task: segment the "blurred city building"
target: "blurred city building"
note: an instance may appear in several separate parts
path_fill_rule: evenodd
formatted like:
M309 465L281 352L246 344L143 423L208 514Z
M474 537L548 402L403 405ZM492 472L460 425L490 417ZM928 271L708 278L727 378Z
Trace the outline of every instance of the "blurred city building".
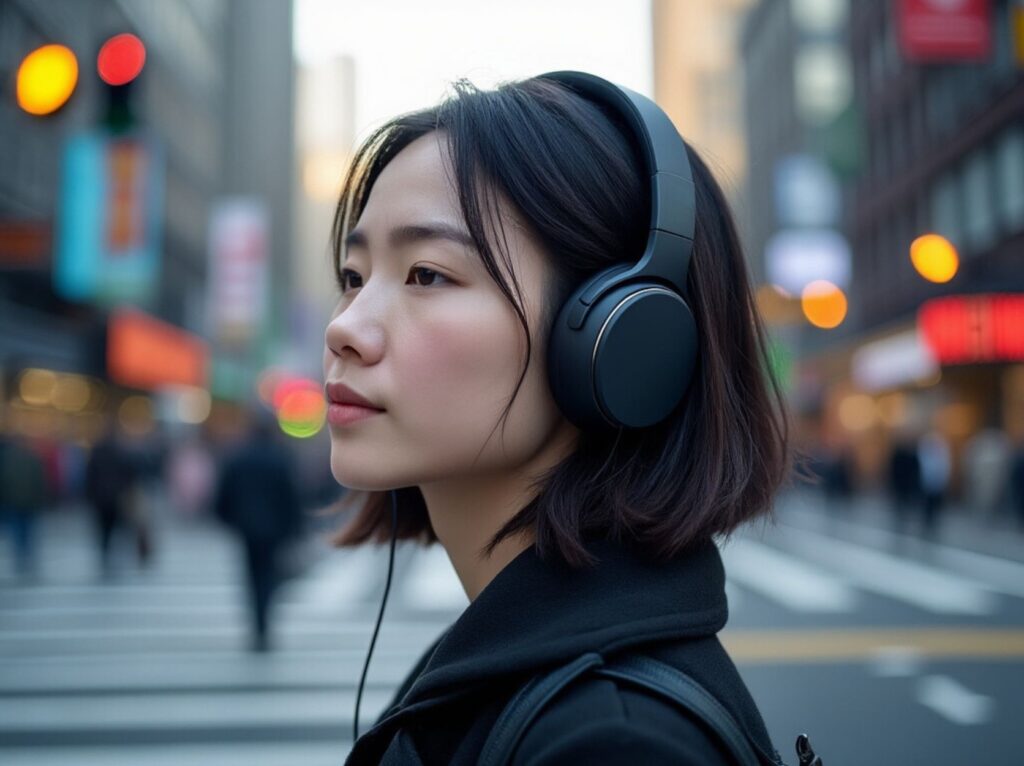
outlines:
M0 349L5 427L69 441L92 443L110 413L142 432L160 420L194 425L252 394L252 379L276 348L287 344L292 246L292 181L294 174L292 4L283 0L50 0L44 3L13 0L0 4L0 70L8 75L0 103ZM48 44L65 45L77 60L77 79L67 103L48 114L29 114L14 93L15 74L30 52ZM144 46L144 64L134 81L101 80L96 61L105 40L130 33Z
M738 54L740 25L753 0L652 0L652 19L654 67L654 98L670 117L677 128L708 162L731 201L738 202L743 190L746 171L746 152L742 116L742 73ZM737 215L743 214L745 205L738 205Z
M1005 444L1024 438L1024 139L1024 31L1020 5L1008 0L956 3L820 0L761 0L746 18L742 35L751 217L747 234L772 333L793 357L785 381L807 449L850 456L860 486L882 483L893 444L937 429L953 448L955 491L967 496L965 461L996 433ZM842 307L831 322L819 322L809 310L809 288L828 283Z
M319 377L322 356L324 329L338 297L331 261L329 237L344 174L348 167L355 146L355 64L352 56L341 56L298 66L295 126L299 172L294 192L294 206L297 224L294 230L294 251L302 256L296 259L296 272L293 286L296 321L307 329L301 334L307 342L295 346L293 367L300 370L306 365L306 374Z

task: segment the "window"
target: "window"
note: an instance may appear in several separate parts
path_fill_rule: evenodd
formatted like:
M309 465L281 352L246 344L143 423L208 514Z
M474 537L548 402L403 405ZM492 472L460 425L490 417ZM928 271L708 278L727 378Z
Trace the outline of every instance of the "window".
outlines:
M991 245L997 236L997 221L992 197L993 187L991 181L992 176L987 152L982 148L978 148L968 158L964 166L962 179L964 199L964 232L966 241L972 249L981 250Z
M931 230L943 236L958 248L962 243L959 201L960 196L955 176L952 172L947 172L935 183L931 193Z
M995 154L996 196L996 207L1003 230L1013 234L1024 228L1024 129L1018 125L1006 130L998 141Z

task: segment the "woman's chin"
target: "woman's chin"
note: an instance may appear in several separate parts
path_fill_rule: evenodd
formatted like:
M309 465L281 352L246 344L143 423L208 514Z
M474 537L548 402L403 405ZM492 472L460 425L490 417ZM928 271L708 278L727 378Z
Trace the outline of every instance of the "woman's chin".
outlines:
M332 461L332 474L338 484L350 490L361 491L387 491L397 486L393 481L389 481L387 477L373 474L364 470L357 470L350 466L340 466Z

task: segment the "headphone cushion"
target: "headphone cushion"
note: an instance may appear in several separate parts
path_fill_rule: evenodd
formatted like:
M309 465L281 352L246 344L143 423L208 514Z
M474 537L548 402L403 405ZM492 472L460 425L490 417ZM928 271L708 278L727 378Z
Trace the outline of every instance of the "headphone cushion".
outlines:
M563 413L577 426L584 429L616 427L638 428L653 425L667 417L680 403L690 382L696 360L697 333L693 315L686 303L675 291L656 283L640 282L616 287L594 302L579 330L572 329L569 317L584 287L567 301L553 327L548 350L549 375L552 391Z

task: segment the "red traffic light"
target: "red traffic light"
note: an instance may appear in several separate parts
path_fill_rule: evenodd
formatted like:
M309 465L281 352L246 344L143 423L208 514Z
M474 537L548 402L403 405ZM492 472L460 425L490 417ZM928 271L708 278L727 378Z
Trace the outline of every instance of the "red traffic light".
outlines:
M115 36L106 41L100 50L97 59L97 68L99 75L103 81L110 85L117 86L126 84L136 78L144 66L146 54L145 47L140 39L131 33L123 33Z

